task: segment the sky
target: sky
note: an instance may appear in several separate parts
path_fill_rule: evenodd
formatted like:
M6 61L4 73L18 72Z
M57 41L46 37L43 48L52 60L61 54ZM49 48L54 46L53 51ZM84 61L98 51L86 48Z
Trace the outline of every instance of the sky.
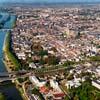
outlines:
M34 2L32 3L37 2L48 2L48 3L50 2L54 3L55 2L59 2L57 3L62 2L100 2L100 0L0 0L0 3L4 3L8 2L15 3L17 2L22 3L26 3L24 2L29 3Z

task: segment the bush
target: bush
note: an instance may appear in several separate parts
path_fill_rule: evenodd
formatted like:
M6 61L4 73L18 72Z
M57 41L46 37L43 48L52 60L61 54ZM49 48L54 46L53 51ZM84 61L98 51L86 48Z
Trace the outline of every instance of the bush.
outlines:
M96 61L100 61L100 56L94 56L89 58L91 59L89 60Z
M64 66L68 66L73 65L77 62L70 61L66 61L63 65Z

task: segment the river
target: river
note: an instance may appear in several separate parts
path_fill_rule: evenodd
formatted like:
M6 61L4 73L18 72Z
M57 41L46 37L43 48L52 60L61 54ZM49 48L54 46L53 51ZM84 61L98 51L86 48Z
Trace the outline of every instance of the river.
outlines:
M3 59L3 46L4 40L6 33L1 31L0 32L0 72L2 72L6 71L5 64L4 66Z
M3 51L2 51L4 40L6 33L1 31L0 29L0 72L2 72L6 70L6 69L3 62L2 63ZM2 22L4 18L2 17L4 17L3 14L4 13L0 14L0 22Z
M13 26L12 25L13 25L13 23L15 21L16 17L12 15L11 17L8 13L0 13L1 17L0 17L0 23L3 23L3 21L5 21L4 25L3 25L3 29L11 29ZM3 32L2 30L0 30L0 72L3 72L6 71L6 69L2 59L3 59L3 43L4 43L5 36L7 32ZM10 17L9 16L10 16ZM9 17L9 18L8 17Z
M6 98L6 100L22 100L22 96L21 98L19 91L17 90L15 85L8 81L6 81L6 85L5 86L5 82L0 85L0 92L3 93L3 94ZM16 16L12 15L8 15L10 14L3 12L5 13L0 13L0 21L1 23L4 22L3 25L2 29L12 29L15 21L16 20ZM5 32L1 30L0 31L0 72L3 72L7 71L5 66L3 62L3 46L6 34L8 33L6 32Z

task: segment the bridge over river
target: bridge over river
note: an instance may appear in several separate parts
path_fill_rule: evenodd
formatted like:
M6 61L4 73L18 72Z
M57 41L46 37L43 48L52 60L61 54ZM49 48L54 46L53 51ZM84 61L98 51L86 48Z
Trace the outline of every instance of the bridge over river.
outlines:
M0 31L5 32L12 31L14 29L0 29Z
M0 82L2 82L8 80L13 80L18 78L22 78L32 76L33 75L38 76L50 74L54 74L58 72L62 72L63 70L63 72L67 70L69 70L69 68L67 67L60 67L56 68L56 66L54 70L54 67L52 67L50 68L42 69L44 68L40 69L33 70L29 71L31 70L25 71L26 70L21 71L7 72L1 72L0 75Z
M9 72L11 73L5 72L1 72L0 75L0 82L6 81L9 80L14 80L14 79L27 77L31 75L34 75L34 71L16 71L14 72Z

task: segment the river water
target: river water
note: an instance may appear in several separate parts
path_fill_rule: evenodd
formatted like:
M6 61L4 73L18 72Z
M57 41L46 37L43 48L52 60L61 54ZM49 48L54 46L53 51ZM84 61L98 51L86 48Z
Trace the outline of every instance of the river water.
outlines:
M6 85L5 86L5 82L0 85L0 92L3 93L3 94L6 98L8 100L22 100L22 96L21 98L19 91L16 89L15 85L8 81L6 81ZM0 22L5 21L4 25L2 29L12 29L13 25L14 21L15 23L16 17L17 16L12 15L7 14L9 13L0 13ZM0 30L0 72L4 72L7 71L2 59L3 59L3 46L5 37L7 32L3 32L5 31Z
M3 62L3 49L2 51L3 47L4 40L6 33L1 31L0 32L0 72L2 72L6 71L6 70L5 66Z
M4 29L11 29L14 21L15 21L16 17L17 16L12 16L14 15L10 16L8 13L0 13L1 17L0 18L0 22L6 21L5 22L3 28ZM5 37L5 36L7 32L2 32L4 31L0 30L0 72L2 72L6 71L5 65L4 64L2 60L3 58L3 45ZM9 16L11 17L9 18L8 19ZM7 19L9 20L6 20Z

